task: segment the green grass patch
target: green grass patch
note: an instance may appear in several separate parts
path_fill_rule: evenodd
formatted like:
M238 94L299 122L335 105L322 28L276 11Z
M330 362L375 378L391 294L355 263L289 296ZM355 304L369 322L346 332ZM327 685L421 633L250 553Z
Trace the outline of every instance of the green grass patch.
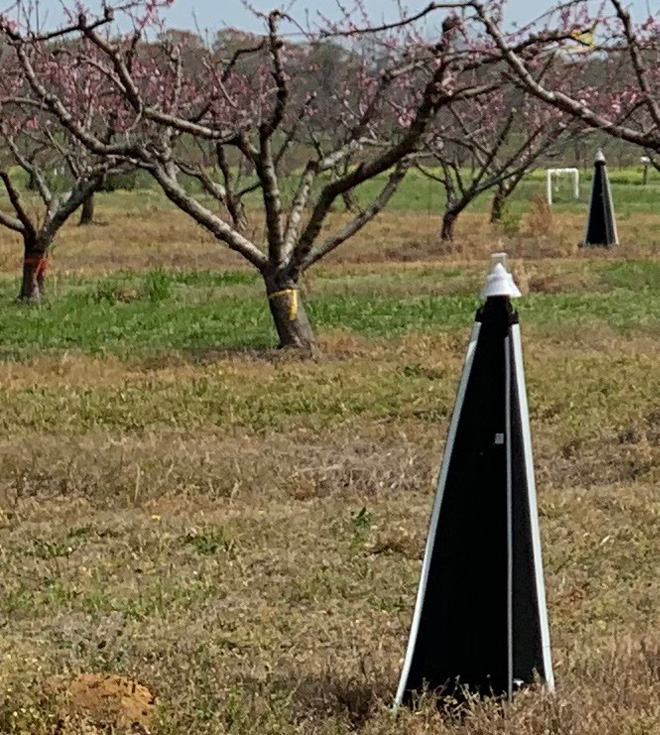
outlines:
M201 352L216 349L264 348L274 344L275 335L263 290L257 276L250 273L181 273L158 270L140 274L123 273L102 279L69 277L59 278L46 305L28 308L11 303L17 284L7 278L0 283L0 297L7 303L0 315L0 356L6 359L24 359L44 354L72 351L90 354L113 354L121 357L175 351ZM306 300L316 331L343 329L373 338L461 329L469 325L479 302L472 280L458 283L453 270L426 268L418 272L402 272L391 276L370 274L323 279L323 289ZM523 323L558 331L602 324L623 335L635 329L656 329L660 323L660 272L658 262L632 261L592 265L600 280L598 290L532 294L519 303Z
M617 262L595 265L594 269L598 274L602 282L609 286L637 291L642 290L657 291L660 287L660 261L617 261Z
M624 219L635 214L658 213L660 197L660 173L651 169L647 185L643 185L641 167L609 168L614 204L617 216ZM443 186L413 169L407 175L388 206L389 211L413 212L437 215L442 213L446 200ZM126 212L156 211L172 207L162 192L149 176L143 172L135 178L133 191L119 187L112 191L98 193L98 201ZM580 196L578 200L573 199L572 182L566 178L560 179L554 197L553 212L586 212L590 196L592 169L580 172ZM524 178L507 204L510 215L519 215L529 210L531 200L538 195L544 196L546 191L546 168L541 168ZM358 203L364 206L374 198L386 183L388 175L384 174L359 186L355 193ZM298 188L299 178L295 175L281 178L280 189L284 202L290 202ZM197 181L182 177L183 186L214 210L216 204L202 192ZM477 198L469 207L469 211L484 212L489 210L493 192L489 191ZM262 209L262 198L258 190L246 196L245 203L249 209ZM321 176L315 184L313 192L317 193L326 180ZM470 171L465 169L462 173L467 182L470 178ZM4 210L10 209L8 202L2 205ZM31 193L26 191L26 199L30 199ZM0 204L5 199L0 192ZM19 185L23 182L19 174ZM336 206L341 209L339 201Z

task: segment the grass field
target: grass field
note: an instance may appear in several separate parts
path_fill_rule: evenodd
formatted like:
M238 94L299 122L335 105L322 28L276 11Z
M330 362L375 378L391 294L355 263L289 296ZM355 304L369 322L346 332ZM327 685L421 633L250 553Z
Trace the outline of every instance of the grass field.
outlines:
M621 220L622 248L606 253L576 251L583 220L579 212L556 215L550 236L535 238L523 219L519 236L490 231L479 212L467 213L452 249L439 249L433 236L438 220L400 211L391 212L306 280L305 295L321 348L311 361L276 352L262 287L253 274L155 197L102 196L98 218L108 226L67 229L55 252L48 303L35 309L13 305L19 252L7 235L0 243L0 394L0 732L25 735L122 732L151 732L163 735L241 733L405 735L653 735L660 732L660 490L660 259L660 218L648 210ZM459 712L424 703L417 712L390 712L407 637L439 459L488 253L502 244L515 256L516 275L527 295L520 301L557 690L555 697L529 690L510 705L472 702ZM125 722L111 708L85 707L79 674L124 677L146 686L155 703L137 685L121 699Z
M625 219L638 213L657 213L660 196L660 172L649 166L647 185L643 185L643 168L639 166L620 168L612 167L608 169L617 216ZM407 175L389 204L389 211L412 212L432 218L444 208L445 196L442 186L413 168ZM133 209L164 205L165 199L158 186L146 171L138 171L119 179L117 183L137 188L122 199L124 192L121 188L109 195L98 195L108 202L116 203L120 199L124 208ZM584 213L589 201L592 173L590 169L580 171L580 199L574 200L572 179L565 177L555 179L554 210L559 213ZM518 219L525 213L533 197L546 195L546 167L541 167L525 177L509 201L509 216ZM388 174L383 175L367 182L356 190L357 202L365 204L375 197L387 180ZM299 184L299 173L281 178L280 186L284 201L290 201ZM486 192L470 205L469 212L485 212L489 210L493 192ZM201 196L201 187L196 180L182 175L181 183L187 189ZM261 204L261 194L256 191L246 197L247 208L258 208ZM12 174L19 186L26 183L26 173L16 168ZM62 189L67 182L51 182L55 189ZM466 182L470 180L470 171L466 169L461 172ZM5 192L1 190L0 200L8 208ZM321 178L316 185L317 189L325 179ZM563 166L559 160L553 166Z

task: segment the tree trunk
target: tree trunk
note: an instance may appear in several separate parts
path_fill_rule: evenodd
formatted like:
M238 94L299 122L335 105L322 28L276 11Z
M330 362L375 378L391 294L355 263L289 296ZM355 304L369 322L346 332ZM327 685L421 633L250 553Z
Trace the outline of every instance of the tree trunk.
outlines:
M278 349L290 348L311 351L315 343L315 337L299 292L298 284L289 278L275 277L266 277L266 290L270 309L279 338Z
M23 270L21 288L18 296L18 300L24 303L33 304L41 302L45 294L45 275L48 262L48 243L41 243L37 241L26 241L24 251Z
M350 190L341 194L346 211L350 213L356 213L358 210L358 206L357 201L353 192Z
M93 224L95 204L94 199L94 192L92 191L83 201L81 208L81 214L79 222L80 226Z
M500 185L497 189L492 201L490 223L501 222L504 212L504 207L507 197L507 193L504 186Z
M443 217L441 231L441 240L444 242L453 241L454 237L454 228L459 214L451 210L445 213Z

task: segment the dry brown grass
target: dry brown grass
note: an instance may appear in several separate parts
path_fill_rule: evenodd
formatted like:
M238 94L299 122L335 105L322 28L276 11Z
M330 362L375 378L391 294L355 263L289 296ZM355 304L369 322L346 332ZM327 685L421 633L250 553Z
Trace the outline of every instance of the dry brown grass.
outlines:
M615 251L582 250L577 247L584 230L583 216L575 214L554 214L549 232L539 232L532 212L523 218L520 235L505 238L497 228L490 225L485 214L466 212L459 218L455 242L442 244L437 241L441 218L420 213L386 212L362 230L349 244L338 249L322 265L323 270L354 264L369 266L379 263L417 263L425 261L461 262L472 261L484 262L491 252L504 248L512 257L530 259L575 256L590 258L643 257L660 253L660 215L645 214L618 221L622 246ZM122 208L110 198L98 206L98 225L82 228L69 224L58 240L53 254L53 273L100 274L124 269L135 270L159 267L189 269L249 268L242 259L217 242L186 215L156 200L139 208ZM0 232L0 272L16 274L20 265L19 241L4 228ZM256 213L251 213L249 232L259 243L263 238L263 224ZM347 214L333 213L326 224L326 230L335 229L347 220Z
M550 206L546 198L543 194L538 194L533 199L530 213L528 215L528 225L530 230L537 238L548 238L553 232L553 214Z
M42 432L18 421L3 431L0 529L3 551L0 728L7 733L50 733L60 717L61 705L49 698L49 682L55 674L71 681L80 672L120 674L144 683L158 698L157 733L249 733L462 733L466 735L572 733L591 735L656 732L660 641L657 634L658 448L658 412L635 388L652 364L643 360L658 343L653 337L625 338L595 331L575 345L528 333L528 360L552 634L559 686L556 697L530 691L510 706L473 702L462 713L439 712L429 703L416 714L388 712L407 634L436 471L463 348L462 335L375 341L337 333L324 341L324 357L317 363L254 356L218 358L208 365L125 365L115 360L73 356L58 365L52 358L3 368L2 385L21 392L49 378L62 397L56 431ZM80 409L65 396L146 382L153 406L168 406L171 387L214 376L228 389L234 417L171 425L162 411L150 430L120 431L100 427L70 434L68 428ZM304 414L251 428L240 415L243 397L258 404L254 386L266 384L277 394L286 384L281 375L298 381L298 395L317 397ZM390 373L406 399L405 374L413 381L417 405L377 408L387 395ZM319 389L327 381L346 410L342 419L328 422ZM110 732L107 718L80 721L78 733ZM576 383L568 395L558 384L568 362L574 364ZM373 404L371 411L356 411L359 393Z

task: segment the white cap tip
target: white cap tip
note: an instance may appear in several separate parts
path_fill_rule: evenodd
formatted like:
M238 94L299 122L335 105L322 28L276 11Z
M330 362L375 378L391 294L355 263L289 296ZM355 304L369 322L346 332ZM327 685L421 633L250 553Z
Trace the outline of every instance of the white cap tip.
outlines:
M521 293L507 268L507 257L506 253L496 253L491 256L491 271L487 276L485 286L481 293L481 298L485 299L493 297L503 297L516 298L521 297Z
M603 152L601 148L599 148L595 156L595 163L606 163L606 160Z

